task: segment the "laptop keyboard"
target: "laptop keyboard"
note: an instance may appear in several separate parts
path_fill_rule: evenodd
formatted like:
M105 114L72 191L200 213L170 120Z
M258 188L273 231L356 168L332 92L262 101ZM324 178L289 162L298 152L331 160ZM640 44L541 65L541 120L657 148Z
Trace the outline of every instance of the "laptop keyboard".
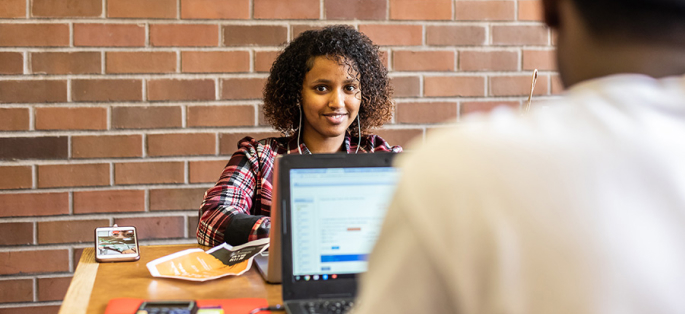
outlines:
M348 313L354 304L353 300L349 299L343 300L326 300L310 301L302 302L302 306L305 310L306 313L313 314L341 314Z

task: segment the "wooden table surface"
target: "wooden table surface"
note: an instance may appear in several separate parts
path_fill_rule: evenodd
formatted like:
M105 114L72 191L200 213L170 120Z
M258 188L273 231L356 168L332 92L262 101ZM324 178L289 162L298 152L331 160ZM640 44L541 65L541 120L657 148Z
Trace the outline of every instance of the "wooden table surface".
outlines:
M266 283L254 267L241 276L231 276L205 282L196 282L174 279L152 277L147 269L146 264L154 259L187 249L201 247L197 245L186 245L140 246L141 257L138 262L96 263L93 248L85 248L71 283L61 307L59 314L103 314L110 299L117 298L138 298L152 300L187 300L210 299L253 298L265 298L270 305L282 304L282 296L281 285L274 285Z

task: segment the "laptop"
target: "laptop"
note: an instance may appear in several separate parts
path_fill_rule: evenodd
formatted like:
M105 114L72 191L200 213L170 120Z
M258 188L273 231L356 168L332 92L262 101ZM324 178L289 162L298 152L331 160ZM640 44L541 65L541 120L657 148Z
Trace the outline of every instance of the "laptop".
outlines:
M398 170L392 167L392 161L396 154L388 153L369 154L338 154L288 155L281 158L279 164L278 198L280 209L280 222L283 298L286 310L289 314L313 313L345 313L353 304L357 289L357 277L367 269L367 259L379 234L384 217L399 178Z

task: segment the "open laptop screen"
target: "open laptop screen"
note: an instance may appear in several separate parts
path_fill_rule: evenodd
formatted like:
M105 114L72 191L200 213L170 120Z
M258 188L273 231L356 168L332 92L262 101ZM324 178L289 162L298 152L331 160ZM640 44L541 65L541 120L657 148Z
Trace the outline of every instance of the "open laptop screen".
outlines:
M391 199L399 175L396 168L388 167L353 167L344 168L290 169L290 178L292 245L293 280L298 281L321 280L332 280L352 277L367 270L367 258L378 236L385 213Z

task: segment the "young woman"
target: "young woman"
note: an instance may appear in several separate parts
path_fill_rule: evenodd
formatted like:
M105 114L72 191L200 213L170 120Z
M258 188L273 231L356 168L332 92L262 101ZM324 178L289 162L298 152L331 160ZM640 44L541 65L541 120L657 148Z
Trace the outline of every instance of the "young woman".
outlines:
M364 133L369 129L379 127L391 118L393 107L387 72L380 59L377 48L369 38L348 26L332 26L321 30L304 32L287 46L273 64L264 91L264 115L274 128L291 136L258 140L247 136L238 142L238 151L233 154L216 185L207 191L199 213L200 217L197 233L198 244L215 246L225 242L236 245L268 236L270 225L271 192L274 161L278 155L287 154L333 153L338 152L352 153L401 152L402 148L398 146L390 146L378 136Z

